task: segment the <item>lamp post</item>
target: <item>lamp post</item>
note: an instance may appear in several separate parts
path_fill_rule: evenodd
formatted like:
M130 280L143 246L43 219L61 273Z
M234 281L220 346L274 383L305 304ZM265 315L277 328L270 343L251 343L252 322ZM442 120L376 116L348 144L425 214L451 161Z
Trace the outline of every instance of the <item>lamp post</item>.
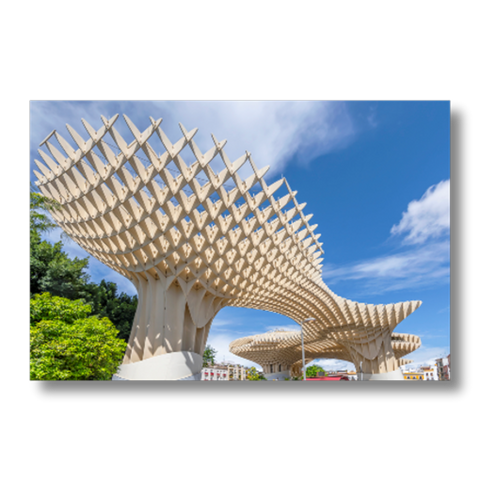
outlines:
M304 340L303 330L303 326L304 322L308 322L309 321L314 320L314 318L309 318L301 321L301 337L302 353L303 373L304 381L306 381L306 376L305 359Z

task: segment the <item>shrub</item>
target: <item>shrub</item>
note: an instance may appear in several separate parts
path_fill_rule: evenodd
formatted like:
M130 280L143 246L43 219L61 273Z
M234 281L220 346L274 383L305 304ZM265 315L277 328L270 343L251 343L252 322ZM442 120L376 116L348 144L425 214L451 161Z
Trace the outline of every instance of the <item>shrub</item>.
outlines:
M43 320L30 327L30 335L31 348L30 363L30 380L109 380L116 371L122 359L126 346L126 342L116 336L118 332L108 318L89 317L76 320L71 323L67 323L61 320Z
M71 323L77 320L84 319L91 313L92 307L81 300L71 300L61 297L53 296L49 293L37 294L30 300L30 322L34 323L45 320L60 320L66 323Z
M70 300L65 298L52 296L48 293L34 295L30 302L31 315L30 340L30 379L35 380L110 380L112 376L117 370L126 348L125 340L118 338L118 331L108 318L88 317L93 307L80 300Z

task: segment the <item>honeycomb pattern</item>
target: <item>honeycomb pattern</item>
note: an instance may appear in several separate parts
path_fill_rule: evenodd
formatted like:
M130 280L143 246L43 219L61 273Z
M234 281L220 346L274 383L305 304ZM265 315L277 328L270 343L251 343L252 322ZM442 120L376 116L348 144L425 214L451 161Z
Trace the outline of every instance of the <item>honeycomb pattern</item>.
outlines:
M367 361L372 371L389 371L399 366L390 336L397 324L421 305L419 301L382 305L368 305L341 298L329 290L322 280L322 246L308 215L303 214L305 203L301 204L285 178L268 185L264 178L269 166L258 170L249 152L232 162L223 151L227 140L219 141L212 135L213 147L203 154L193 139L198 129L188 131L180 124L181 137L173 144L160 126L163 120L150 118L150 126L142 133L127 116L123 116L133 138L129 143L114 127L118 114L109 119L101 116L102 124L98 131L82 119L87 135L86 139L67 124L75 148L55 130L40 144L46 148L38 151L43 162L36 160L37 186L45 196L56 200L64 207L53 213L55 221L68 235L91 255L132 281L136 286L140 297L159 296L160 291L178 289L186 299L174 317L182 326L172 339L162 333L168 321L156 319L151 299L137 313L125 361L136 361L172 351L190 350L202 354L213 317L224 306L246 307L277 312L299 322L307 318L315 318L305 328L306 337L319 353L330 354L353 361ZM282 340L278 347L286 351L298 349L298 337L293 335ZM253 172L246 180L239 177L239 170L248 162ZM210 298L204 320L196 314L205 298ZM153 134L158 137L163 150L157 153L149 142ZM214 158L220 159L224 169L217 173L209 166ZM187 324L182 317L192 316L192 335L182 333ZM195 160L189 166L182 156L187 148ZM283 185L287 193L278 199L274 195ZM201 339L195 329L203 328ZM163 334L167 340L158 340Z

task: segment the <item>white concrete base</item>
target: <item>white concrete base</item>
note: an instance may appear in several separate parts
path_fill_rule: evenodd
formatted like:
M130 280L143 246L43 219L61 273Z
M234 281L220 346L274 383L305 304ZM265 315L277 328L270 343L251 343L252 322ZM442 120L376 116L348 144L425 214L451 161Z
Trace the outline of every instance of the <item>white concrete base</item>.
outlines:
M265 378L268 380L283 380L286 378L290 377L290 371L288 370L286 371L279 372L275 373L267 374L264 373Z
M376 374L371 374L363 373L363 381L403 381L404 379L402 371L398 369L392 372ZM361 374L360 373L356 374L359 381L361 377Z
M203 357L193 352L175 352L150 358L146 360L128 364L122 364L114 376L113 380L200 380L203 363Z

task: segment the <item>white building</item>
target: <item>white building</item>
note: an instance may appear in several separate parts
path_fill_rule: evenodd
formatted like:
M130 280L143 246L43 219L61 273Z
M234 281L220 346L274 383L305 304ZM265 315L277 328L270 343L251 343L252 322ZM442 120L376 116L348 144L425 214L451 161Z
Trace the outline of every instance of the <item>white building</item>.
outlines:
M424 366L419 368L424 372L424 380L427 381L438 381L438 370L436 365L432 365L434 366Z
M229 370L227 365L213 365L215 366L203 368L201 372L201 380L210 381L229 381Z
M438 370L438 374L439 380L450 380L451 376L450 371L450 354L445 357L446 358L441 358L436 360L436 365Z
M401 367L402 372L406 375L409 373L417 376L420 375L422 376L421 380L428 381L438 381L439 379L438 370L437 365L424 365L417 368L412 369L411 365L408 364Z
M348 378L349 381L354 381L358 380L358 376L356 371L342 370L339 370L335 371L328 371L327 374L331 376L340 375Z
M221 364L215 364L215 365L203 368L201 372L201 380L210 381L242 381L247 380L247 369L244 367L239 365Z

